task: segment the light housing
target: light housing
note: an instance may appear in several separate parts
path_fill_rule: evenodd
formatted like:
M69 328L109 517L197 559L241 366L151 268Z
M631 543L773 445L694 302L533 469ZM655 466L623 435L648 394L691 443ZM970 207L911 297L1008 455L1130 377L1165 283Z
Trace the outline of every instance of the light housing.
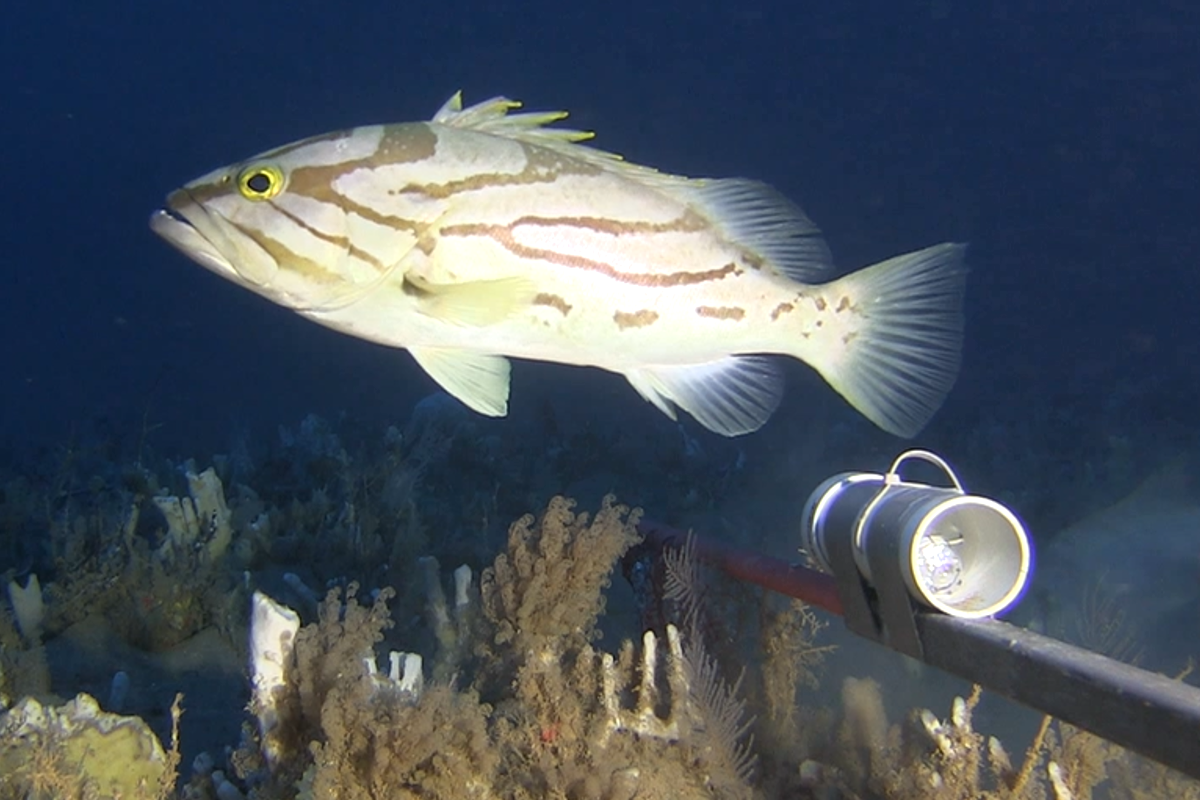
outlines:
M920 603L956 617L977 618L994 616L1008 609L1019 599L1031 576L1033 555L1027 530L1012 511L995 500L966 493L950 466L934 453L913 449L900 455L886 474L844 472L825 481L812 493L804 508L801 534L804 548L824 571L833 571L828 548L830 537L852 537L854 561L864 581L874 585L880 569L898 569L909 594ZM898 473L903 461L919 458L941 467L953 486L941 487L903 480Z

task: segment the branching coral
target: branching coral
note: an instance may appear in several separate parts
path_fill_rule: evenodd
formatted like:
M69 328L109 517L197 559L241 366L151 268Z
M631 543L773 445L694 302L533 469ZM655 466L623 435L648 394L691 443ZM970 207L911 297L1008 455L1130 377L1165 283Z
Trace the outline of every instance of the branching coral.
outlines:
M628 643L616 658L593 648L595 621L603 606L602 590L616 559L634 539L635 514L607 500L594 518L573 514L568 500L554 499L540 520L525 518L511 528L509 547L485 573L483 596L487 622L486 661L470 689L435 680L421 689L420 657L392 653L390 675L375 666L375 649L389 625L385 590L369 609L359 605L353 587L344 598L332 592L321 605L317 622L299 630L285 686L276 695L275 763L264 764L252 740L239 756L242 775L260 783L260 795L378 800L382 798L557 797L584 799L749 797L747 779L753 760L744 735L748 724L737 689L721 681L714 662L699 650L689 655L674 627L667 628L665 650L653 632L644 634L640 654ZM425 563L436 590L429 590L433 628L443 627L438 649L459 649L457 620L471 616L457 601L475 597L467 571L459 571L454 617L449 615L433 561Z
M591 638L595 621L604 608L603 591L616 559L638 539L635 528L640 512L630 512L607 497L591 523L586 514L572 514L573 502L561 497L553 498L539 521L529 514L510 526L508 552L497 557L493 566L484 572L481 586L484 611L496 627L495 645L511 643L519 653L538 646L561 651L582 645Z

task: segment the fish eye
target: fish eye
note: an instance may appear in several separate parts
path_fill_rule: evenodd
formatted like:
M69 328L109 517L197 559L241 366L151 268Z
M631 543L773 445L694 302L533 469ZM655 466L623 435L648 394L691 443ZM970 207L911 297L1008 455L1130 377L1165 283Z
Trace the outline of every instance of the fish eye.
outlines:
M237 178L237 184L240 194L248 200L255 201L268 200L279 194L284 184L284 177L282 172L277 166L260 164L247 167L240 172Z

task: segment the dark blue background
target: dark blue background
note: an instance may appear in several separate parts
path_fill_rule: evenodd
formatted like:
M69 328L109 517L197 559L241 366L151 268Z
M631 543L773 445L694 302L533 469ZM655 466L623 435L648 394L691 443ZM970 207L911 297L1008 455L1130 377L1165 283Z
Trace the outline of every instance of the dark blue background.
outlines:
M973 243L964 377L934 426L962 428L998 415L1013 420L1070 402L1075 413L1120 399L1127 418L1197 424L1198 231L1199 14L1190 3L979 2L807 3L506 3L316 2L28 3L8 3L0 30L2 196L0 442L57 442L98 419L117 435L136 436L146 421L158 446L198 454L220 448L235 425L270 431L311 411L400 420L433 385L408 357L320 329L197 268L151 235L145 220L167 191L203 172L273 145L352 124L426 118L457 88L472 102L500 93L525 100L530 109L569 108L577 126L599 130L599 144L643 163L685 174L766 178L802 204L825 230L838 261L847 269L940 241L964 239ZM545 381L584 404L594 392L647 416L655 414L618 377L518 364L513 406L534 402ZM786 413L800 414L807 389L788 394Z

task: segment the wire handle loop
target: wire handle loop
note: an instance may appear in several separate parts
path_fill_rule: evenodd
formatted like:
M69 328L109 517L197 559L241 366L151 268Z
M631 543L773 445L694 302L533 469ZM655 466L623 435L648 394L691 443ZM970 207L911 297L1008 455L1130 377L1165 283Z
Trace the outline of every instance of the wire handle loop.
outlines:
M893 463L884 477L884 483L890 486L901 482L899 471L901 465L904 461L917 459L926 461L940 468L949 479L955 489L961 494L967 494L962 483L953 469L942 457L930 451L921 449L912 449L900 454Z

